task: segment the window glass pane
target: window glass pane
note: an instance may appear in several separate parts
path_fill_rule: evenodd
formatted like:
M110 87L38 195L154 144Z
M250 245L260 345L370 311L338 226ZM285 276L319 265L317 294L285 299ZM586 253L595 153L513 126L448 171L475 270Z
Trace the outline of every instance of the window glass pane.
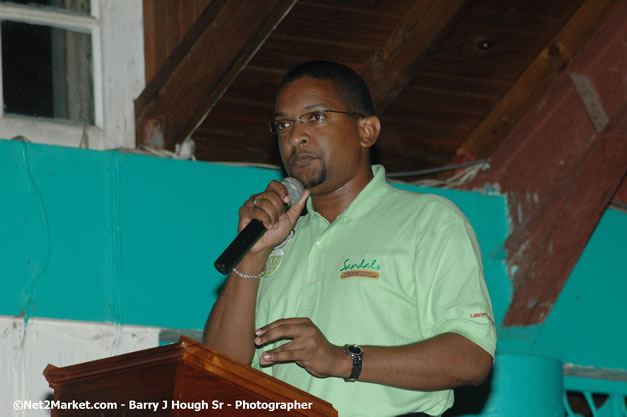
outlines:
M90 0L8 0L0 0L0 3L11 3L30 6L37 7L48 7L64 9L83 14L91 15L90 4Z
M5 113L10 113L83 122L94 123L91 35L44 26L8 21L3 21L1 25L2 49L2 74Z

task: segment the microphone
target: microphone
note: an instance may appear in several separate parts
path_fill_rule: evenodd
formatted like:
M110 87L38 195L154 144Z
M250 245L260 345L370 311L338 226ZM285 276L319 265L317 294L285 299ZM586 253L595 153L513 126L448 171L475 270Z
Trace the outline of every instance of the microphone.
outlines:
M250 223L245 227L219 257L214 263L215 268L221 273L225 275L229 274L235 265L237 265L257 241L262 237L266 230L262 222L256 219L252 219ZM290 197L290 201L285 207L286 209L293 204L300 200L304 192L304 187L299 181L291 177L285 177L281 183L286 187Z

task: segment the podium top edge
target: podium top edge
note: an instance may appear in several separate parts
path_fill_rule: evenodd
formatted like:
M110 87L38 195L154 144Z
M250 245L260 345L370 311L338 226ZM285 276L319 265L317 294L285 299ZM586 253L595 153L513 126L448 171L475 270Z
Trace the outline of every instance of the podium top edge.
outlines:
M177 359L183 359L184 352L188 351L192 353L202 350L230 361L234 360L186 336L180 336L179 342L136 351L105 358L97 359L73 365L58 367L52 364L48 364L43 372L51 387L57 383L76 378L93 376L103 373L107 373L120 370L134 366Z
M46 367L43 373L51 388L55 389L64 383L83 379L104 377L108 374L121 371L130 370L135 367L167 362L182 361L207 373L242 386L246 386L253 391L265 391L268 395L313 402L320 413L326 416L337 415L331 404L325 401L239 361L185 336L180 336L178 343L151 348L68 366L60 367L50 364Z
M156 347L127 353L115 356L98 359L68 366L60 367L50 364L47 365L43 373L52 388L59 383L78 378L88 377L120 370L142 364L146 364L170 360L181 357L181 341L179 343Z

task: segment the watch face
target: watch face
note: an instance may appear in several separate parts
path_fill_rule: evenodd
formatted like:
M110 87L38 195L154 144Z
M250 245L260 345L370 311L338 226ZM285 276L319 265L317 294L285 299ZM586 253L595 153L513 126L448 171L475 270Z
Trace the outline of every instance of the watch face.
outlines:
M356 345L348 345L346 348L346 350L350 353L354 355L360 355L364 352L363 351L360 346Z

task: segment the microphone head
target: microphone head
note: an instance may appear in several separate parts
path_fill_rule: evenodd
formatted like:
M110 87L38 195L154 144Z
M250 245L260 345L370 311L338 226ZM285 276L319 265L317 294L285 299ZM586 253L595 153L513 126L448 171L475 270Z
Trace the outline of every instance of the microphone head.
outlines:
M290 206L300 200L304 192L304 187L297 179L290 177L285 177L281 182L286 188L290 196L290 202L288 203Z

